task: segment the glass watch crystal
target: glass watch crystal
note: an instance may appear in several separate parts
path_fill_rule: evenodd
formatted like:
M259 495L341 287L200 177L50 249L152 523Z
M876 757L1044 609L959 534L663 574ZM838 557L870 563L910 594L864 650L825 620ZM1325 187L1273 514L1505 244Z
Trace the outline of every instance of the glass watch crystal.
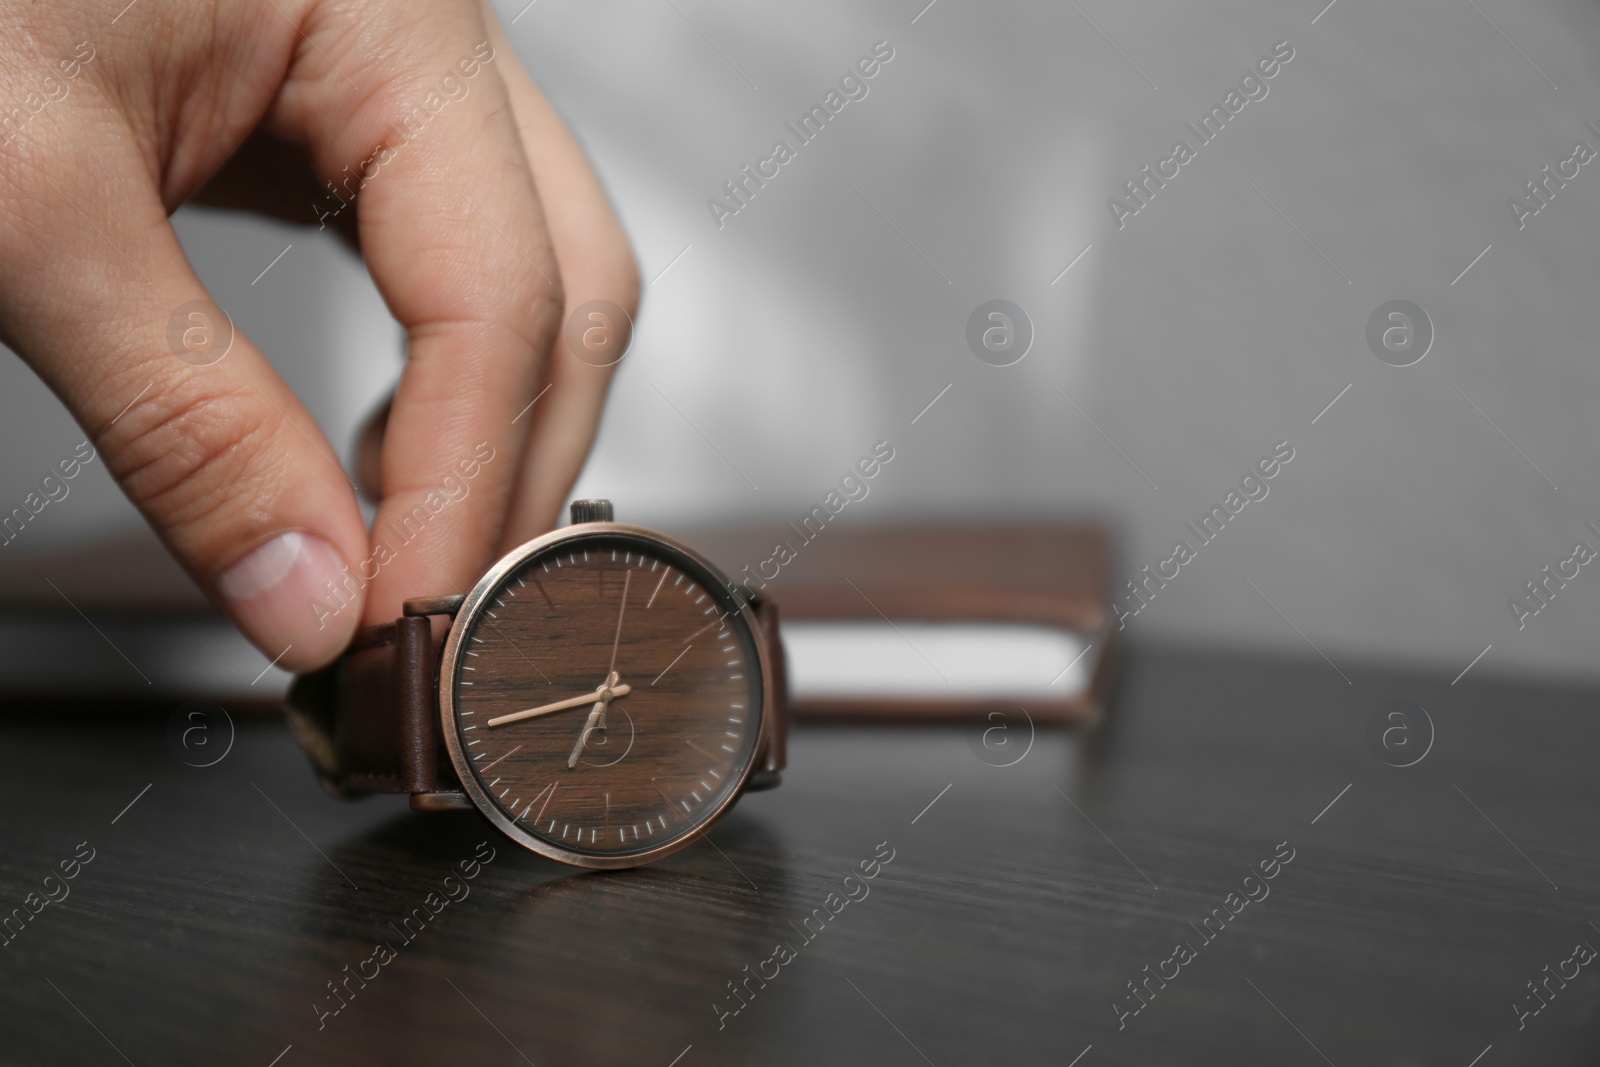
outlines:
M467 598L445 647L440 692L446 742L466 793L502 829L542 853L595 866L620 866L685 845L734 801L751 770L762 738L763 666L748 608L728 591L705 561L657 534L607 523L575 528L539 539L501 562Z

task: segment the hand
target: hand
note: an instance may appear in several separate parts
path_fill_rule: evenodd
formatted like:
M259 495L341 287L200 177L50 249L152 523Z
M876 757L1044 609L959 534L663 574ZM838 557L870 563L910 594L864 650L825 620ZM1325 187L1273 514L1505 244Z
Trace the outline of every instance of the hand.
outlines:
M569 769L573 769L589 738L598 725L605 709L606 703L603 699L595 704L570 755L567 765Z
M620 636L625 615L626 602L631 581L632 569L625 571L624 587L619 603L619 613L615 630L613 647L608 672L612 677L616 676L615 667L618 650L620 643Z
M613 671L608 676L606 682L597 692L600 698L594 705L589 716L569 757L568 769L574 768L579 757L593 731L597 728L604 729L604 716L614 690L610 687L615 685L619 678L617 672Z
M595 692L489 719L486 725L493 727L576 707L598 700L606 702L613 698L627 695L632 690L628 684L612 685L607 684L599 687Z
M265 653L293 671L331 661L361 624L394 620L405 596L465 592L499 553L551 526L591 443L611 372L578 360L560 334L567 306L604 298L633 313L640 287L629 247L586 160L520 65L484 0L99 0L77 4L13 4L0 9L0 335L67 403L128 495L190 574ZM184 344L218 322L176 313L206 296L166 217L190 199L334 228L360 250L385 301L407 331L409 358L386 419L373 437L379 505L373 535L364 527L353 487L308 412L243 335L220 357L169 347L169 323ZM427 521L403 543L394 532L419 514Z
M608 685L618 678L615 667L626 606L632 571L628 569L625 573L624 586L619 606L619 612L610 663L608 667ZM597 726L601 729L605 728L606 711L608 706L608 701L601 701L595 709L598 714ZM579 743L579 749L584 744L590 731L595 727L591 726L586 729L583 737ZM576 761L576 751L572 760Z

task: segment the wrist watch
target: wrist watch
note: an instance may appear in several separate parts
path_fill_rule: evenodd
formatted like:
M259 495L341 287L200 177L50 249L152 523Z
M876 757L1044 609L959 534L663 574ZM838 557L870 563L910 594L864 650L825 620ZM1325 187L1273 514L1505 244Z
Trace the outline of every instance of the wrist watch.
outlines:
M775 605L730 582L714 565L682 544L646 528L614 522L610 501L574 501L571 525L527 542L496 562L468 594L407 600L401 619L361 631L343 657L325 669L296 677L286 701L290 727L324 785L337 796L407 792L413 811L476 808L505 835L535 853L584 868L623 868L650 863L694 843L744 792L777 786L785 763L787 683ZM451 620L441 646L434 638L433 616Z

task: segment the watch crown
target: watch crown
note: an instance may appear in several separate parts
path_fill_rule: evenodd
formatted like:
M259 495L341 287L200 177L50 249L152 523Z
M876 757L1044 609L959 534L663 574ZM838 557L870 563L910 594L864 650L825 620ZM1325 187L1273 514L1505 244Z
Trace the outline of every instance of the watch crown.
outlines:
M614 522L614 509L611 501L602 499L593 500L574 500L570 506L571 520L573 524L592 522Z

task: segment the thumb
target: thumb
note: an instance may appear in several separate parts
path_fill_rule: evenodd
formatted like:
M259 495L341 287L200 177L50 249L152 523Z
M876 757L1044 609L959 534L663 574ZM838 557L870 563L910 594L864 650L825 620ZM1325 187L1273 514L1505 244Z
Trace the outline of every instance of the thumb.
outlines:
M131 206L112 204L89 176L100 167L27 179L22 193L51 223L36 233L0 226L0 334L47 382L94 440L118 483L190 574L269 659L290 670L309 670L329 662L347 644L362 616L363 584L359 569L368 542L352 485L315 422L258 351L205 296L152 190Z

